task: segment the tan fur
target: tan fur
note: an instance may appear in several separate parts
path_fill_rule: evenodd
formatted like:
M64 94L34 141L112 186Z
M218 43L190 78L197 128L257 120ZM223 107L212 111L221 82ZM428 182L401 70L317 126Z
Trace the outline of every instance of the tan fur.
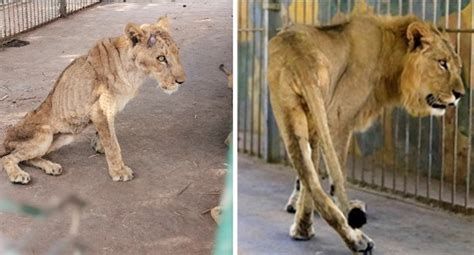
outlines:
M298 25L287 27L269 42L269 84L272 108L288 153L302 184L295 221L290 232L291 236L297 239L308 239L313 235L311 213L313 206L320 214L339 234L352 251L363 251L372 249L373 241L358 229L353 229L349 226L345 215L354 208L364 208L362 203L348 200L345 188L345 173L341 168L345 165L350 138L353 131L367 129L386 107L403 106L411 115L420 116L431 114L442 115L446 111L434 107L445 107L455 103L454 91L460 95L465 94L460 75L461 62L446 38L432 26L412 16L404 17L379 17L378 16L353 16L345 23L324 28ZM333 188L335 204L322 189L319 182L318 163L320 150L323 156ZM443 70L438 60L446 60L449 70Z
M227 80L227 84L228 88L232 89L233 87L233 76L232 72L227 69L224 65L225 64L221 64L219 67L219 68L226 76Z
M80 134L89 124L94 124L98 134L93 140L93 145L96 150L104 152L109 166L109 173L114 181L127 181L133 178L133 171L124 164L115 132L114 118L137 93L139 88L147 76L155 78L163 90L169 94L175 91L186 79L184 71L180 63L178 49L169 32L168 18L163 17L153 24L144 24L140 26L130 23L125 28L125 35L119 37L102 39L84 56L77 58L61 73L52 90L42 104L36 109L28 114L18 123L7 130L4 146L8 154L0 160L11 182L25 184L30 181L30 176L17 165L23 162L42 169L49 174L56 175L60 174L62 170L61 166L42 158L46 154L51 152L73 141L75 135Z
M220 70L226 75L227 81L227 87L232 90L233 88L233 76L232 72L227 69L224 64L221 64L219 67ZM224 144L228 145L229 146L232 140L232 131L231 131L226 138L224 142Z

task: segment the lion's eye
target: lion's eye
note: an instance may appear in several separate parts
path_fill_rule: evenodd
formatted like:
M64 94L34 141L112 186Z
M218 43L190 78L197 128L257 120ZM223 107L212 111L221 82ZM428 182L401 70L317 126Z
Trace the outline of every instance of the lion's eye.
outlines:
M446 60L438 60L438 62L441 68L445 70L449 69L448 68Z
M166 57L162 55L161 55L157 57L157 60L161 62L166 62Z

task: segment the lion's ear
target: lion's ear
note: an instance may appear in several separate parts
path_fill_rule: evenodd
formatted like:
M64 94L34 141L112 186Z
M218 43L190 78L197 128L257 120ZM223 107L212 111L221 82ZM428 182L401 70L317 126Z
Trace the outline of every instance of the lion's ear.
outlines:
M422 22L416 21L415 21L408 26L407 33L407 38L409 42L409 46L410 50L414 50L418 48L423 48L427 47L431 44L432 38L432 33L430 27L426 24Z
M138 43L143 41L145 37L145 34L143 30L137 25L133 23L128 23L125 28L125 31L124 31L127 36L131 41L134 47L137 43Z
M169 31L170 24L169 19L167 16L163 16L159 18L158 18L157 22L157 26L158 26L163 29L167 31Z

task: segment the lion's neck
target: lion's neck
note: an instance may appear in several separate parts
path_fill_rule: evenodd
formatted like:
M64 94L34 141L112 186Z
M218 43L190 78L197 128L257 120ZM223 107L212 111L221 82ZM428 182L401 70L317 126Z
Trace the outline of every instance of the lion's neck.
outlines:
M402 104L402 96L400 83L400 79L406 59L408 44L406 37L406 31L409 24L414 21L415 17L386 18L374 17L379 27L382 34L380 46L375 60L377 64L376 71L371 75L374 75L371 80L375 81L373 88L364 104L359 111L358 117L356 118L355 129L361 131L366 130L382 112L384 108L388 108Z
M133 56L129 53L132 46L127 37L126 36L123 36L112 39L112 42L120 53L121 64L119 68L120 68L122 72L119 75L122 80L132 89L138 89L142 85L146 78L146 74L138 68L134 62Z
M406 38L406 32L409 24L417 19L416 17L410 16L393 19L381 20L382 34L383 32L381 53L379 59L380 66L383 71L380 75L380 82L379 86L376 86L374 95L377 102L383 102L383 107L398 105L402 102L402 96L400 86L400 79L406 59L406 56L408 52L408 42Z

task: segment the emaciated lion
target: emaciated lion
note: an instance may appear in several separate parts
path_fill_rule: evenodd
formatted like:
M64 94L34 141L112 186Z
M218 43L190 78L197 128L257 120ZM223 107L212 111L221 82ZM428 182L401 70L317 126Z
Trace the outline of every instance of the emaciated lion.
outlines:
M126 25L124 35L118 37L101 39L86 55L77 58L61 73L50 93L38 108L28 114L18 123L7 130L4 145L6 152L1 161L11 183L25 184L30 182L30 175L21 169L18 164L22 162L44 170L47 174L58 175L62 173L62 167L58 164L42 158L47 154L56 150L63 146L72 142L75 137L92 123L98 131L92 141L93 146L96 151L105 153L110 175L114 181L127 181L133 179L133 171L123 163L120 147L115 133L114 120L117 113L122 110L129 101L136 96L141 85L146 77L150 76L156 79L164 92L171 94L185 81L186 77L180 62L178 49L170 34L168 18L163 17L153 24L144 24L140 26L130 23Z
M290 229L290 236L295 239L306 240L314 236L312 215L314 209L337 231L349 249L355 252L368 252L374 248L374 242L358 228L365 224L366 216L362 204L349 201L345 186L345 172L341 169L345 165L349 142L352 132L366 130L386 107L403 106L412 116L443 115L447 107L456 105L465 92L460 75L461 61L447 38L432 25L413 16L399 17L383 17L367 15L350 17L347 22L327 27L293 25L285 28L269 42L269 85L272 108L288 154L300 180L301 188L296 206L295 222ZM323 190L320 183L319 162L321 150L331 185L332 200Z

